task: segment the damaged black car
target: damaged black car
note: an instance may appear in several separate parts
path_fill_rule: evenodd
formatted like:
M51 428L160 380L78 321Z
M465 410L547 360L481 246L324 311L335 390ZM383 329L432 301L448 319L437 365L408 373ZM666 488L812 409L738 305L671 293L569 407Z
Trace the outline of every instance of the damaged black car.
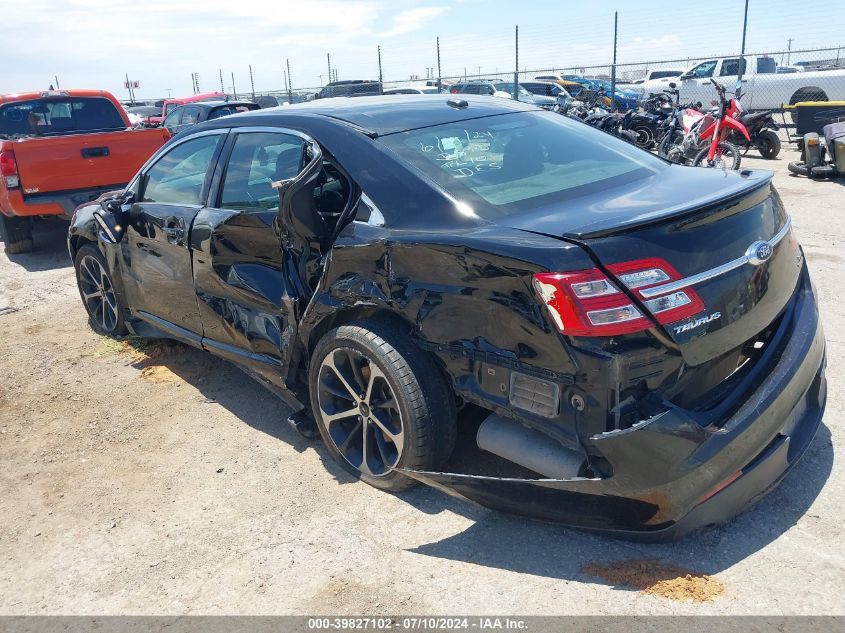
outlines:
M169 337L229 359L286 401L300 430L307 433L311 419L333 457L349 471L376 487L397 492L419 481L489 507L632 538L667 539L728 519L774 487L802 455L820 424L826 398L824 338L806 263L769 172L700 169L674 165L591 127L513 100L435 96L328 100L237 115L199 125L174 138L148 161L125 190L77 210L67 239L91 325L102 334ZM483 412L481 423L471 428L476 459L449 468L465 407Z

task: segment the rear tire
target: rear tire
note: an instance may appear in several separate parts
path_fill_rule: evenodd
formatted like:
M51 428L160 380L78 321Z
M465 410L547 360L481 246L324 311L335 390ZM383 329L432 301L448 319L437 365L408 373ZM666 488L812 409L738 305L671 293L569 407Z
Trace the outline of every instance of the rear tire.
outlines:
M779 153L781 149L781 142L777 133L773 130L766 129L760 132L758 136L758 140L756 146L761 156L765 159L774 159Z
M6 216L0 212L0 235L5 243L5 250L7 254L19 254L33 251L32 219L28 217Z
M741 160L739 149L732 144L725 141L720 141L717 145L717 155L713 162L708 161L707 157L709 152L709 144L700 151L693 160L692 166L701 167L718 167L728 170L735 170L739 168Z
M636 145L644 149L649 150L655 146L655 135L654 130L651 126L645 125L638 125L633 127L631 131L636 135L634 142Z
M416 482L400 473L397 469L435 470L441 467L453 450L456 432L456 415L454 397L444 376L432 357L410 342L407 331L388 321L352 322L328 332L318 343L310 360L309 383L311 406L318 429L332 457L350 473L376 488L396 492L412 487Z
M93 244L84 244L77 253L74 262L78 287L83 304L89 317L89 325L99 334L110 336L124 336L127 332L124 317L124 310L114 286L111 273L103 256Z

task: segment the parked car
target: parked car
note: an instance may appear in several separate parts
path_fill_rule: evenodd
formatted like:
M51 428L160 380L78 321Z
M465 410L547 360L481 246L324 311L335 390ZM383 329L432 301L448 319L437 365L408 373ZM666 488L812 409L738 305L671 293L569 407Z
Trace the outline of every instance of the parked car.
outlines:
M33 249L32 219L39 216L61 216L69 219L77 206L96 198L104 192L124 186L144 161L171 136L166 130L133 129L128 115L113 95L101 90L51 90L0 95L0 228L7 253L22 253Z
M793 104L804 101L836 101L845 100L845 70L808 71L793 73L778 73L776 61L770 56L745 56L745 64L743 76L742 101L747 110L758 110L777 109L786 104ZM734 86L738 78L740 58L709 59L694 66L677 78L666 78L646 82L639 87L644 94L657 93L666 89L670 81L677 82L681 101L709 103L712 98L712 86L709 80L713 78L727 86Z
M334 97L353 97L377 95L381 94L382 90L382 86L380 82L372 80L345 80L327 83L315 96L315 99Z
M551 109L559 103L556 98L543 95L537 95L527 90L520 84L515 92L513 82L501 82L493 85L497 92L507 96L512 99L515 97L517 100L533 104L546 109Z
M626 111L638 108L638 102L642 96L640 92L636 90L617 87L612 99L612 107L617 110L622 111ZM583 88L603 92L609 99L611 94L611 83L602 79L592 78L582 78L577 81Z
M164 120L163 126L174 135L189 127L205 121L243 112L261 109L258 104L248 101L217 101L197 102L181 106L173 110Z
M565 99L571 97L570 93L563 87L557 83L549 81L530 81L520 83L521 86L533 94L538 95L555 98L556 99L561 98Z
M569 94L573 97L577 97L582 88L581 84L572 80L572 75L564 75L555 73L537 76L533 79L536 81L547 81L555 83L566 89Z
M152 116L148 118L148 125L153 126L161 125L164 119L170 112L181 105L212 100L220 100L226 98L227 94L217 91L212 92L201 93L185 97L171 98L165 100L161 102L161 113L157 116Z
M387 95L390 94L437 94L443 92L435 86L397 86L399 87L384 88L383 94Z
M172 337L235 362L297 410L292 419L304 433L315 424L329 454L353 475L381 489L397 491L421 481L495 508L621 535L660 539L726 520L778 483L812 441L825 406L825 343L809 274L786 212L771 183L771 171L726 172L678 166L578 122L513 100L422 95L416 99L331 100L236 115L197 125L157 152L118 196L78 210L67 239L83 302L98 333ZM489 458L464 461L465 470L445 470L459 431ZM464 405L486 416L478 429L459 425L456 409Z

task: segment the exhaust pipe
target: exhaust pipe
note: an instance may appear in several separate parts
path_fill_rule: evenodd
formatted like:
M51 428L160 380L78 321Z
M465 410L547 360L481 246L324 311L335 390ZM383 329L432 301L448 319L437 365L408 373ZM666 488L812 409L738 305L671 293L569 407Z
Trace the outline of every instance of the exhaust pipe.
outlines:
M476 440L480 448L551 479L566 479L577 477L585 458L583 454L565 448L553 439L535 430L527 428L511 420L492 414L483 421L478 430Z

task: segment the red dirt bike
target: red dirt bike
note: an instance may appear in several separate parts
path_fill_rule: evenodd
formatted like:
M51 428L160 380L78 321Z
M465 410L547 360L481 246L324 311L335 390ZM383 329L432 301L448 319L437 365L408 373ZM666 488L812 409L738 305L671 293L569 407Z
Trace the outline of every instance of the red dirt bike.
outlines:
M750 137L746 128L738 119L743 111L735 97L726 98L726 88L710 78L719 95L718 107L707 113L701 113L688 108L681 114L685 135L676 145L671 142L675 139L665 139L661 145L661 153L674 162L706 167L719 167L725 169L739 169L741 157L740 149L725 139L736 133L750 142Z

